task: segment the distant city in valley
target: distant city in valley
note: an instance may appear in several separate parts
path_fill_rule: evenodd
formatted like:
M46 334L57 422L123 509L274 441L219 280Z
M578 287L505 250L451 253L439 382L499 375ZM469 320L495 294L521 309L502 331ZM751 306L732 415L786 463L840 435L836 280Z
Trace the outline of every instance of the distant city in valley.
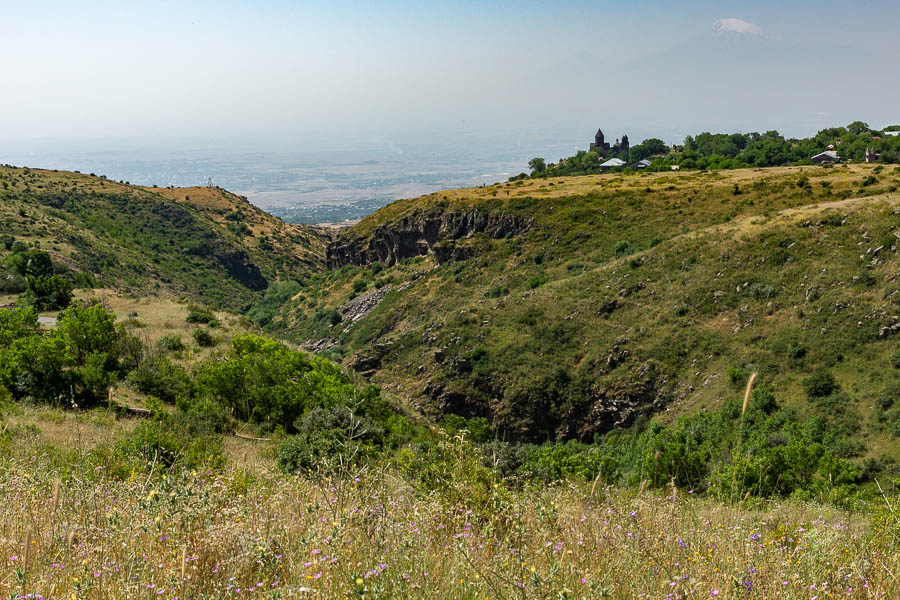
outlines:
M288 222L309 224L338 223L357 220L398 199L414 197L436 191L496 183L528 169L527 162L538 147L549 155L567 156L574 149L572 144L549 143L531 138L508 146L489 140L467 143L454 141L394 143L347 140L337 144L311 144L313 150L242 151L237 143L226 150L205 148L185 150L135 148L117 151L37 151L0 154L0 163L92 173L138 185L182 187L213 184L245 196L254 204Z

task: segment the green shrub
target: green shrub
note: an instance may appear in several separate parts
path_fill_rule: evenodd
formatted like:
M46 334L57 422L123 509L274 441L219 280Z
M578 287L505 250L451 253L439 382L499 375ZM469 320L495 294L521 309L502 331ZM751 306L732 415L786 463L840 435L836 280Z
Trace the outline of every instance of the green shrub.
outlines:
M830 372L824 369L819 369L812 375L804 380L802 384L809 400L817 400L829 396L838 389L838 385Z
M178 352L183 351L186 347L182 340L180 335L176 333L172 333L164 336L157 341L157 348L166 352Z
M156 397L171 403L176 401L177 397L186 397L190 395L191 382L186 372L180 367L161 354L156 354L150 356L129 374L127 378L127 383L139 392Z
M203 467L220 468L224 465L222 438L209 424L191 414L179 411L173 414L162 411L156 411L152 420L143 422L118 442L117 449L121 454L144 463L158 465L160 474L173 469L195 469Z
M891 383L886 386L876 401L876 407L881 410L885 411L896 405L900 405L900 383Z
M276 282L268 287L264 297L247 311L246 316L261 326L265 327L270 324L284 304L299 292L302 288L301 284L295 281L288 280Z
M445 431L450 436L457 436L464 430L468 432L466 438L475 443L485 443L493 439L493 433L489 421L483 417L473 417L467 418L452 414L447 414L441 421L441 425Z
M5 263L6 268L12 273L24 278L49 277L54 274L53 264L49 254L44 251L36 249L28 249L22 242L15 242L12 246L12 254L6 258Z
M73 288L71 283L63 277L56 275L50 276L28 276L26 298L38 311L58 310L66 306L71 302Z
M210 326L214 326L218 324L218 322L212 311L206 308L195 306L190 306L188 315L185 320L189 323L206 324Z
M336 461L344 462L346 453L356 455L355 446L345 445L333 437L332 432L318 432L310 434L290 436L279 445L276 455L277 466L283 473L306 474L317 473L321 470L326 470Z
M24 292L28 289L27 280L20 276L8 272L4 273L0 270L0 293L9 294L19 294Z
M326 323L332 326L339 324L343 318L340 312L336 310L323 310L319 309L314 316L314 320Z
M354 281L352 289L354 293L360 293L367 289L368 285L368 281L361 278Z
M198 328L193 331L192 336L197 345L203 347L211 347L217 344L217 339L207 330Z
M489 298L495 298L507 295L509 294L509 290L508 286L503 285L499 285L491 288L486 292L485 291L485 296Z
M87 307L74 304L61 313L56 329L43 336L36 324L36 316L33 310L24 310L11 313L0 311L0 382L17 398L31 398L37 401L76 403L82 407L106 400L108 387L131 366L125 354L128 346L122 342L129 337L114 322L115 316L99 306Z
M536 275L535 275L526 280L525 285L525 289L534 289L548 282L549 280L546 274L541 273Z
M787 352L789 358L793 360L800 360L805 357L808 351L808 347L803 344L799 342L792 342L789 346Z
M731 384L736 387L741 387L745 385L751 373L745 368L741 366L727 367L725 372L726 376Z
M240 335L233 338L231 351L228 356L208 360L199 366L194 381L197 398L212 400L232 411L235 417L271 429L280 428L289 433L297 432L303 421L300 417L314 408L352 407L355 418L369 418L396 438L404 426L404 421L380 395L377 389L371 386L361 389L353 385L339 367L320 358L290 349L277 341L252 335Z

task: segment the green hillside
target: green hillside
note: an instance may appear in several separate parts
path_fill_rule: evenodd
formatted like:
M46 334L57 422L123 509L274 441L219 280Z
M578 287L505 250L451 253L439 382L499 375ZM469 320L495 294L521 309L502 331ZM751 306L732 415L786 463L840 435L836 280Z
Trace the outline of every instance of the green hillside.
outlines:
M798 419L847 414L843 456L897 456L900 422L893 406L899 405L900 285L897 250L900 227L900 170L857 165L837 168L803 167L680 174L608 175L529 181L435 194L390 205L341 234L327 251L331 271L306 284L277 314L273 327L362 371L435 419L448 414L486 418L499 438L513 440L577 439L587 441L652 414L669 423L681 415L717 410L738 396L750 372L759 370L761 385ZM828 371L839 389L812 403L802 382Z
M249 204L246 199L217 188L156 189L118 183L93 175L0 166L0 233L8 243L0 244L0 263L17 240L29 246L36 244L50 255L59 270L70 274L89 273L96 286L110 287L135 295L186 296L223 307L242 309L257 299L273 280L302 278L321 268L325 237L314 228L286 224ZM15 285L7 282L5 292L16 292Z

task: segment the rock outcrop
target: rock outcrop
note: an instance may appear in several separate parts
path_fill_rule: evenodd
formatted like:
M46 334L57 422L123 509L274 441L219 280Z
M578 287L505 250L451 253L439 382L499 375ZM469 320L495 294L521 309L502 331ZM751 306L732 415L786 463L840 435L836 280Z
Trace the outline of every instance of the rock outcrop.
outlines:
M380 261L389 267L406 258L430 254L434 255L438 263L468 258L475 254L474 248L461 242L480 232L494 239L519 234L531 225L531 220L514 215L493 213L472 209L467 211L429 212L414 213L395 222L379 226L372 234L362 236L351 233L332 242L327 249L327 261L329 268L339 268L345 265L365 266Z
M227 270L228 274L245 287L253 291L258 291L265 290L268 286L268 282L261 272L258 266L251 261L249 256L245 250L237 250L236 251L226 252L218 255L218 262Z

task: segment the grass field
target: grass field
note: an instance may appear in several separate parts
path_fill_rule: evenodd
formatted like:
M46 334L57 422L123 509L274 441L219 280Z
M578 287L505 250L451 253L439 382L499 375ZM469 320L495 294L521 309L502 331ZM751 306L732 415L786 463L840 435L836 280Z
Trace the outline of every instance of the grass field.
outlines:
M0 588L3 598L436 598L459 599L494 598L897 598L900 593L899 523L882 505L849 512L814 504L786 503L730 506L671 487L659 494L586 484L518 488L475 476L464 441L445 439L452 476L430 492L415 482L401 461L309 478L287 477L270 472L267 446L245 441L228 449L230 466L222 470L162 473L151 464L122 481L107 477L95 451L129 426L96 411L77 417L20 409L14 440L0 446ZM79 433L75 442L59 432L58 421Z

